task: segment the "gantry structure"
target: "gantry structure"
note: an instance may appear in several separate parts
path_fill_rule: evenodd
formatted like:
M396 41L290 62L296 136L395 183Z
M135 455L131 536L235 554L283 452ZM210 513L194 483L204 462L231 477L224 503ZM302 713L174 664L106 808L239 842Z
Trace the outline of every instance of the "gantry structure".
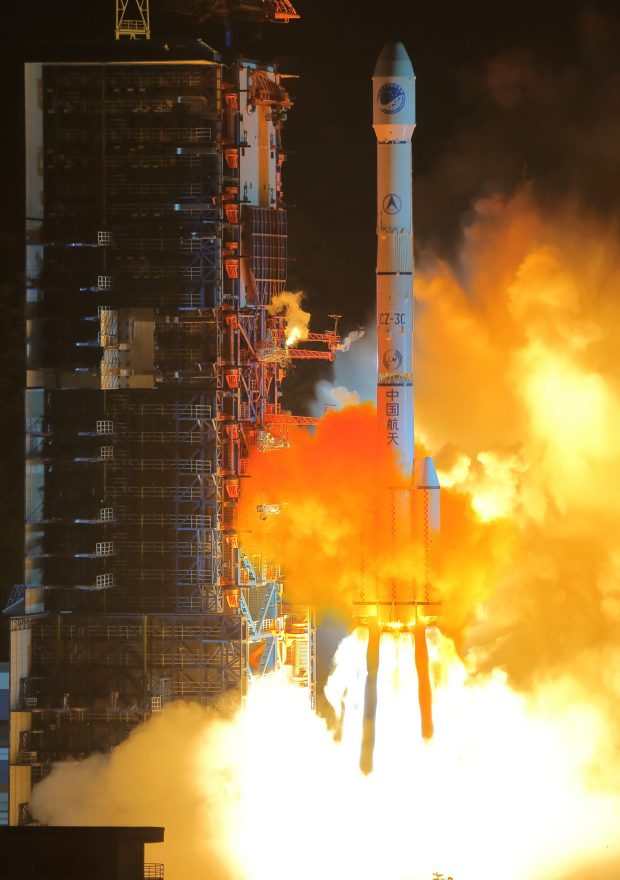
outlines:
M26 65L27 267L27 352L24 582L14 589L6 610L11 616L11 824L27 822L30 791L55 762L113 749L134 727L179 697L206 703L228 690L243 696L250 680L287 663L313 703L315 683L315 625L310 609L282 606L282 574L273 560L246 556L235 522L253 446L265 452L286 444L289 425L313 422L282 413L280 387L290 360L314 354L287 348L284 318L270 313L269 305L286 283L287 229L281 174L285 155L280 134L292 101L275 66L239 58L227 66L203 43L176 57L81 63L33 63ZM332 359L338 344L337 330L309 339L324 344L313 356Z
M161 0L163 6L174 12L187 17L198 24L208 20L219 19L229 22L233 19L264 21L285 24L300 17L289 0ZM151 39L150 0L115 0L116 11L115 20L115 39L123 38L136 39L140 38Z
M187 17L199 24L207 20L222 19L229 21L235 17L243 20L268 21L275 23L286 24L300 17L290 0L162 0L163 5L171 11ZM129 0L117 0L126 4ZM134 0L134 2L145 2L145 0Z

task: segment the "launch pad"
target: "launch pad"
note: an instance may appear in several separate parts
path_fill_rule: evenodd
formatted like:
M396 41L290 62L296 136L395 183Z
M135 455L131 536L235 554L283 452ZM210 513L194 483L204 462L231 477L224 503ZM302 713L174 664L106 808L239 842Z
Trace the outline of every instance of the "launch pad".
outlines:
M354 610L354 621L356 626L377 626L381 632L412 632L415 628L436 626L439 620L439 612L442 604L439 600L431 602L421 601L360 601L353 602ZM421 613L421 609L434 609L433 613ZM387 620L384 616L386 611L390 614Z

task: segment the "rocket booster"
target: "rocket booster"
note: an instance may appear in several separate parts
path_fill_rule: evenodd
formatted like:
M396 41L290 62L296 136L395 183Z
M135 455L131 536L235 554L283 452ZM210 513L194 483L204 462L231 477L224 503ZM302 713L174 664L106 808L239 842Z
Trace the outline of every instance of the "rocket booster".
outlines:
M413 240L412 217L412 137L415 126L415 74L403 43L387 43L378 58L373 77L373 126L377 139L377 263L376 267L378 352L377 401L379 446L393 448L406 475L412 476L414 460L413 352Z

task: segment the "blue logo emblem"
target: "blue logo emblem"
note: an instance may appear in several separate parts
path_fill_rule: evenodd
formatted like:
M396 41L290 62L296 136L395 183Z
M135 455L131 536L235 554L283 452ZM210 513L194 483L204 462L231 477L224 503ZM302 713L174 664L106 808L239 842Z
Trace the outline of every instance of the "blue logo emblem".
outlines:
M389 349L383 354L383 364L386 370L392 372L399 370L403 362L403 357L399 350Z
M405 90L398 84L393 82L391 83L385 83L379 88L378 95L378 100L381 110L388 115L393 115L398 113L404 108L406 99Z
M395 193L389 193L384 197L382 205L384 212L389 215L394 215L399 213L402 207L402 199Z

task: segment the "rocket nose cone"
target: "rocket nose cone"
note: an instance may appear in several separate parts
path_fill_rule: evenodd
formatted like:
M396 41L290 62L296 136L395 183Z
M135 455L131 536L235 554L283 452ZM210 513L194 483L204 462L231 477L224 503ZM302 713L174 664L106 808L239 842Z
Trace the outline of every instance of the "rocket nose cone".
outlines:
M383 48L378 58L374 72L374 77L410 77L414 75L413 67L408 54L404 46L401 42L389 42Z
M431 457L425 457L419 467L417 486L420 489L439 489L440 485L433 460Z

